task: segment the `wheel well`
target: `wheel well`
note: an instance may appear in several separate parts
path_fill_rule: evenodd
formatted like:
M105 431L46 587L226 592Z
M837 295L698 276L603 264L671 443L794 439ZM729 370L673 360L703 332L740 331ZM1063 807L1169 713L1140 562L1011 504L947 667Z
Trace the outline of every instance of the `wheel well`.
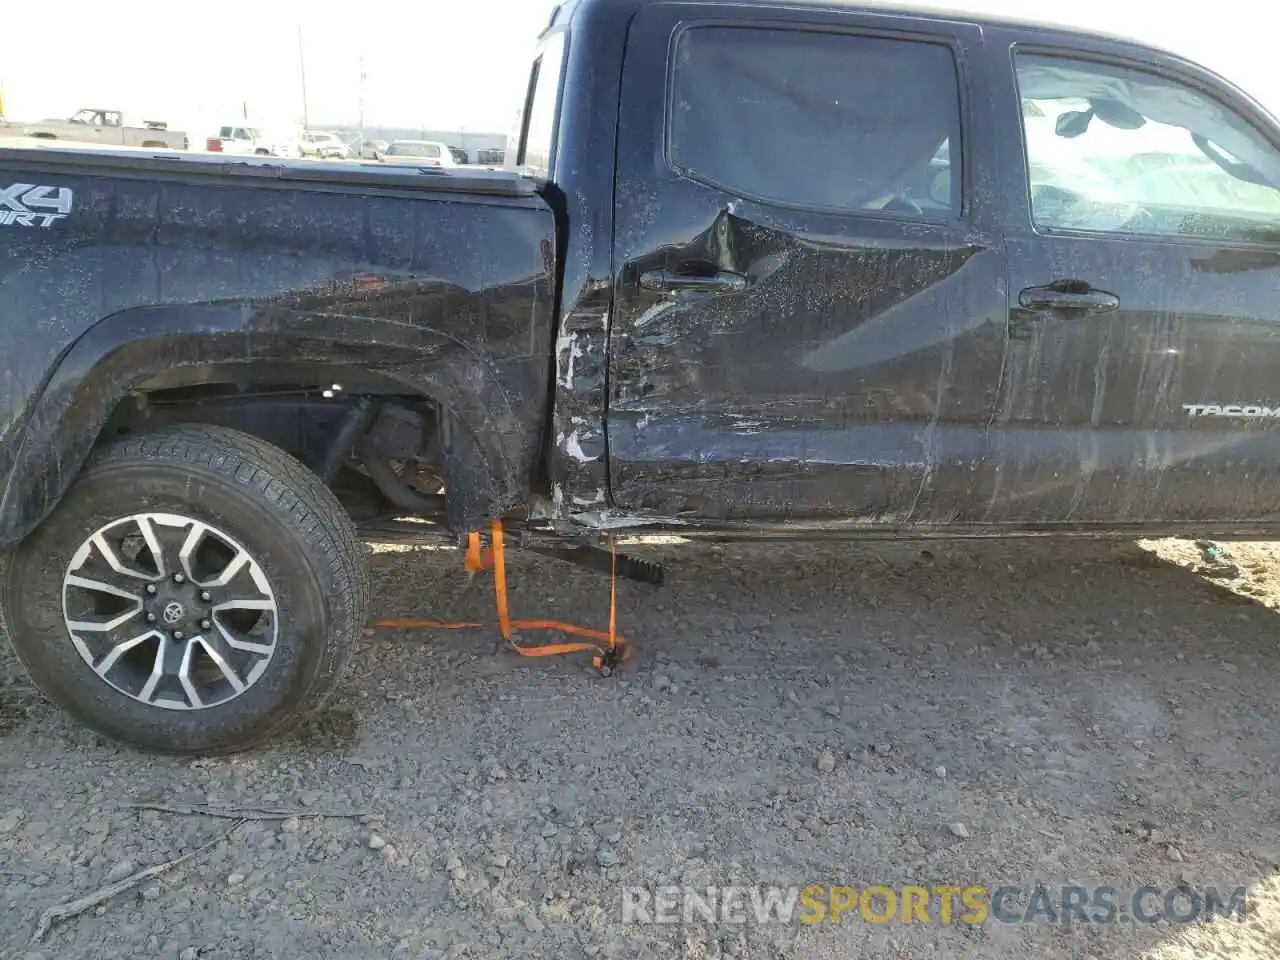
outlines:
M192 380L190 368L180 381L166 375L140 385L111 412L99 441L184 423L207 423L233 428L275 445L303 462L326 482L356 520L411 514L439 519L446 511L443 444L448 434L442 407L430 398L406 392L404 387L371 375L336 378L316 383L313 366L309 377L292 375L285 365L264 371L205 371L211 375Z
M142 142L141 146L144 148L167 148L169 145L162 141L151 140L147 140Z

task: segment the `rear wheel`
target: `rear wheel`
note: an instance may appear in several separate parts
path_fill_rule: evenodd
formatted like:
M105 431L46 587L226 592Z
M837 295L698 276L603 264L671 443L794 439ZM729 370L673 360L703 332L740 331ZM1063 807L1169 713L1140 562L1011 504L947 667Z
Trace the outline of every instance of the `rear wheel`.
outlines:
M13 645L37 685L59 704L102 734L150 749L181 754L237 751L283 735L321 704L339 682L363 626L368 594L360 548L345 510L312 472L280 449L240 432L211 426L182 426L116 443L99 451L54 512L20 547L6 578L3 597Z

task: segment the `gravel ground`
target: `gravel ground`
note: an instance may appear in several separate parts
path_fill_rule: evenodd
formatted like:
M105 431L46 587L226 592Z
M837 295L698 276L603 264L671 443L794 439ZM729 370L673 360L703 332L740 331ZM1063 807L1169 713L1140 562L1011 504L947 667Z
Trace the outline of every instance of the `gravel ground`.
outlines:
M583 656L535 661L499 648L490 631L385 631L369 638L335 706L286 744L233 759L195 762L140 756L72 725L28 688L6 652L0 668L0 956L58 957L279 958L876 957L1280 957L1280 659L1276 649L1277 547L1164 541L1140 544L644 545L642 554L668 562L668 586L620 585L620 626L635 641L636 658L612 679L597 678ZM852 913L839 926L693 920L679 925L621 923L624 886L668 884L1036 884L1249 886L1247 915L1206 924L871 924ZM456 551L371 548L378 615L477 619L492 613L488 579L468 583ZM605 622L607 582L585 571L517 554L512 563L514 614ZM226 841L29 941L44 910L219 838L235 821L125 806L135 802L294 809L307 816L242 823Z

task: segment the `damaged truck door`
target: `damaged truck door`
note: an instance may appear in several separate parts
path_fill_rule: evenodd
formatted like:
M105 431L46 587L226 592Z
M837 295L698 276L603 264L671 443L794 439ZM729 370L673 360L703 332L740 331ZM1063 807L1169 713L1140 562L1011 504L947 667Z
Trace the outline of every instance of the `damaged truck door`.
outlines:
M987 426L994 415L1006 338L1003 242L975 199L974 184L989 182L990 111L975 108L966 69L982 42L974 25L861 12L655 3L641 6L629 30L619 109L608 431L611 488L615 504L628 511L718 519L845 517L884 522L959 520L977 506Z

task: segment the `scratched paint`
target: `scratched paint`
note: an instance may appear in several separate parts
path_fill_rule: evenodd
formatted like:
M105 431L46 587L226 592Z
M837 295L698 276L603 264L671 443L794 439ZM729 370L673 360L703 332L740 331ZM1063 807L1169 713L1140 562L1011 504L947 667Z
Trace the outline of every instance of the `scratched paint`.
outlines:
M82 202L68 229L0 233L0 354L10 361L0 383L0 474L7 475L0 544L34 522L56 502L115 403L138 386L179 385L205 366L296 363L337 375L365 374L436 400L444 412L451 524L463 529L524 505L580 531L669 524L763 535L1106 531L1191 523L1232 531L1266 527L1280 511L1280 447L1274 422L1187 415L1187 405L1274 409L1280 330L1280 253L1210 237L1181 242L1034 232L1009 48L1038 41L1146 62L1212 91L1252 126L1277 134L1276 124L1215 77L1145 48L1001 22L933 24L951 33L967 104L960 125L965 203L951 220L818 211L764 201L669 168L662 150L669 43L686 10L634 0L585 0L562 8L556 29L573 24L549 182L428 180L358 172L325 184L213 162L179 175L162 163L0 155L0 173L74 187ZM1095 317L1023 305L1020 295L1059 280L1106 292L1120 305ZM799 8L743 5L735 16L785 18ZM829 165L806 163L805 174L821 178ZM837 15L815 7L804 19ZM700 290L668 280L703 280Z

